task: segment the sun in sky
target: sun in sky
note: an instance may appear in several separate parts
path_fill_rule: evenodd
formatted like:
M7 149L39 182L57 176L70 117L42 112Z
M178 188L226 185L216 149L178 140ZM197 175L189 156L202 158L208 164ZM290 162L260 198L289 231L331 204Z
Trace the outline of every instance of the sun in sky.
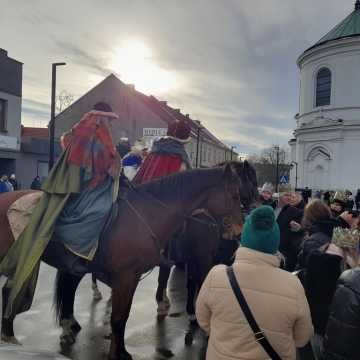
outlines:
M177 81L175 73L162 68L156 64L154 51L149 46L142 41L138 40L128 40L114 50L110 65L112 70L119 75L120 79L126 83L135 85L136 89L148 94L160 94L168 92L175 89L177 86Z

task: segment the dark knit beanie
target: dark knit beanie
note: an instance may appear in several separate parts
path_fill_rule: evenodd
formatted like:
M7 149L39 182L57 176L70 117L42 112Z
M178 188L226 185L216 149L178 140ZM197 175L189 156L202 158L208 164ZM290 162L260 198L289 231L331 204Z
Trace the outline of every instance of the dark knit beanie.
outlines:
M278 252L280 241L280 231L275 218L275 214L271 206L261 206L253 211L246 220L241 238L241 246L269 254L274 254Z

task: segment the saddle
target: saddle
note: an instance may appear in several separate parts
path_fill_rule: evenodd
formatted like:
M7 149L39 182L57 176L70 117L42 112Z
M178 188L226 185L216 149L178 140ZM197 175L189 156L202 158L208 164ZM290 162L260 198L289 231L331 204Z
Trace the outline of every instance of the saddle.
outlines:
M105 255L103 243L112 225L118 214L118 203L115 202L108 214L107 219L99 237L99 247L92 262L78 256L66 248L62 243L54 241L50 241L43 255L42 259L48 264L57 268L62 271L65 271L76 276L82 276L87 273L92 272L98 272L98 269L105 268L99 265L103 264ZM9 206L7 213L8 219L13 236L16 241L29 223L32 214L39 202L43 193L42 191L35 191L22 196ZM107 283L109 282L108 274L99 274L98 278Z
M7 211L7 215L11 230L16 242L20 235L26 227L30 220L31 215L39 202L41 197L43 193L42 191L35 191L24 195L14 202L10 206Z

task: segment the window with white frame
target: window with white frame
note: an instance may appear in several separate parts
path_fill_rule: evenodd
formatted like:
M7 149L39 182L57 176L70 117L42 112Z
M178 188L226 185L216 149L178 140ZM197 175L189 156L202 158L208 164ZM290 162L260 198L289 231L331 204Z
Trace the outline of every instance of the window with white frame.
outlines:
M328 68L324 67L318 71L316 79L316 107L318 107L330 105L331 99L331 94L332 76L331 72Z

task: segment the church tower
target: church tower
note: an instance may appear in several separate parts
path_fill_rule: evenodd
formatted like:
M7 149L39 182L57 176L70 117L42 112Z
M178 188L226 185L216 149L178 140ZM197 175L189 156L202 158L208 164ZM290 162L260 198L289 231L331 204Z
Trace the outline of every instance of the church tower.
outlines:
M300 90L299 113L295 116L296 126L293 139L289 142L291 149L291 156L294 166L291 173L292 185L320 190L332 189L337 190L354 190L360 187L360 0L356 0L354 11L315 44L301 54L297 61L300 72Z

